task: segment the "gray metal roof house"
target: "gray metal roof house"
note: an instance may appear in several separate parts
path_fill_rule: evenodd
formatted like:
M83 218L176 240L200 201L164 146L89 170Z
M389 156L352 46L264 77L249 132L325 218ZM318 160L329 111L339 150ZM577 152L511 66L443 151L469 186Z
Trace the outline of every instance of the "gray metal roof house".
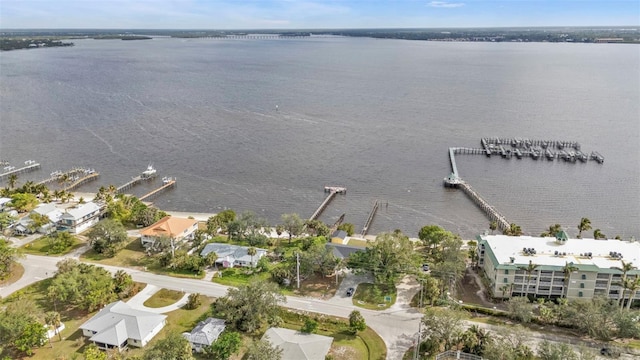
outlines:
M280 347L283 351L282 356L282 360L324 360L333 342L334 338L315 334L308 334L293 330L282 328L269 328L261 339L267 340L274 346Z
M108 349L117 348L121 350L125 348L129 345L137 347L143 347L165 326L167 316L131 308L127 303L121 301L117 301L106 306L90 319L80 326L85 337L95 344L101 349Z
M191 332L185 332L181 335L190 342L192 349L197 352L201 352L215 342L226 327L224 319L212 318L207 318L207 319L198 323Z

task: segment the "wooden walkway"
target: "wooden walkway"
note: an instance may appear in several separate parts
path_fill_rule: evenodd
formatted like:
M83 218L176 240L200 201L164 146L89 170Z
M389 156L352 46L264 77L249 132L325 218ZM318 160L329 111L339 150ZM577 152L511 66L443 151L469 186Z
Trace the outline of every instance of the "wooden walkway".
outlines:
M56 174L54 174L50 177L44 180L37 182L36 185L44 184L42 185L44 185L58 181L59 179L65 175L70 176L71 176L82 173L87 173L88 169L80 168L74 168L64 172L60 172Z
M316 220L331 201L335 196L337 194L343 194L347 191L346 187L329 186L325 186L324 190L329 193L328 194L324 201L320 205L309 219L310 220Z
M370 227L371 223L372 223L376 213L379 208L380 203L379 200L375 200L375 202L363 227L362 232L361 231L362 236L366 236Z
M38 163L34 163L20 168L14 169L4 173L0 174L0 181L1 181L9 177L10 175L15 174L19 174L33 171L38 169L42 166Z
M93 172L77 180L68 186L63 189L65 191L70 191L88 182L95 180L99 177L99 173L97 172Z
M487 202L466 182L462 181L459 185L460 188L484 211L491 220L496 222L500 230L505 230L510 228L510 224L503 215L502 215L492 206Z
M163 185L160 187L146 194L139 198L140 201L143 201L152 197L158 194L163 191L171 188L175 186L177 180L173 179L163 179Z

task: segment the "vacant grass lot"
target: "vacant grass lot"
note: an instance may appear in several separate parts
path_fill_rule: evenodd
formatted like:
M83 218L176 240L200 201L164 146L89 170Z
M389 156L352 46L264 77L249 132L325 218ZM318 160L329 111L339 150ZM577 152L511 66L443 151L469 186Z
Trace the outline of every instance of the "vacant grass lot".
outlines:
M43 236L21 247L23 253L35 255L41 255L62 256L72 252L86 244L86 242L82 241L74 236L72 245L68 247L62 252L54 254L50 252L49 247L48 238L47 236Z
M253 279L257 279L260 281L268 281L270 278L270 274L267 272L259 272L256 270L248 268L229 268L223 270L215 275L212 279L212 283L213 282L229 286L236 286L245 285Z
M147 254L139 239L134 237L131 237L125 247L118 252L114 257L110 258L97 253L92 248L81 256L81 260L91 262L107 265L132 268L162 275L167 275L175 277L190 278L204 278L204 272L200 274L195 274L191 272L168 269L159 265L155 259Z
M167 306L173 304L179 300L185 295L179 291L165 289L161 289L144 302L143 305L152 308L159 308Z
M13 265L12 270L10 274L4 278L0 278L0 287L8 286L9 285L20 279L23 275L25 270L23 266L19 263L14 261Z
M397 292L395 286L391 286L367 283L359 284L353 297L353 304L360 307L372 310L383 310L388 308L396 302ZM385 297L390 297L390 301L386 301Z

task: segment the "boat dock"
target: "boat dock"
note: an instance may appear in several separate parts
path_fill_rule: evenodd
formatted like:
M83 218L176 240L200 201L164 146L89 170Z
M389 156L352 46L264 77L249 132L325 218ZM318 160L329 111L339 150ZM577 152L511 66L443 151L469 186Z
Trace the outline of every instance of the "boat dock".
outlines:
M85 176L76 180L76 181L67 186L62 190L66 191L70 191L88 182L95 180L99 177L99 173L93 170L89 170L88 172L85 172Z
M144 181L150 180L154 179L157 175L156 170L150 164L145 171L140 175L134 177L128 182L116 188L116 193L122 193L127 190Z
M146 194L139 198L140 201L143 201L152 197L162 192L175 186L177 180L174 178L165 177L164 179L163 177L163 185L160 187Z
M41 165L35 161L29 160L25 162L25 166L20 168L16 168L12 166L5 166L4 169L7 172L0 174L0 181L7 179L10 175L14 174L18 174L30 172L35 170L40 169Z
M59 181L66 175L69 179L78 174L86 174L92 171L91 169L86 169L81 167L77 167L69 170L65 172L60 171L56 171L50 174L50 177L44 180L37 182L36 185L44 184L43 185Z
M335 196L337 194L346 194L346 187L330 186L325 186L324 191L328 193L328 194L324 201L320 205L309 219L310 220L315 220L319 217L322 212Z
M604 162L604 157L596 152L592 152L590 156L581 151L581 147L580 143L574 141L558 140L535 140L515 138L482 138L481 141L482 148L453 148L456 154L485 154L488 158L492 155L499 155L504 158L509 158L514 154L519 160L523 157L529 157L535 160L543 159L545 158L550 161L557 159L561 159L567 162L575 163L576 161L585 162L589 160L594 160L601 164Z
M379 200L375 200L375 202L371 210L363 228L361 233L363 237L366 236L372 222L379 207Z

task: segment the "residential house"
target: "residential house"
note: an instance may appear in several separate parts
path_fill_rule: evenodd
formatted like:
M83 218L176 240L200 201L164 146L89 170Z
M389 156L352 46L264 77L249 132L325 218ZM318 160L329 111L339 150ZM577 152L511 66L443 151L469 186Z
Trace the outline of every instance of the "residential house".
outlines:
M334 338L315 334L308 334L293 330L282 328L269 328L262 337L262 340L268 340L273 346L277 346L283 350L282 355L282 360L324 360L330 349Z
M56 230L58 221L59 221L63 213L54 205L56 204L40 204L26 216L22 217L15 226L15 232L22 235L31 234L36 231L43 234L47 234ZM49 219L49 222L34 230L31 225L33 221L29 216L34 213L45 216Z
M207 318L207 319L198 323L191 332L186 332L182 333L183 337L187 339L190 342L192 350L198 352L202 352L217 340L220 335L226 328L225 321L226 320L214 318Z
M249 267L255 267L257 264L260 258L267 254L267 249L255 248L256 254L251 257L248 253L248 247L217 243L208 243L200 253L201 257L206 257L210 252L214 252L217 256L216 265L226 268L238 266Z
M632 294L621 287L622 271L615 269L622 266L621 259L636 266L640 263L640 242L631 241L590 239L569 239L564 232L554 237L544 237L492 235L478 235L478 264L488 282L490 291L493 297L506 298L529 295L548 298L588 299L597 296L604 296L617 301L622 298L640 300L640 292ZM640 277L640 270L633 269L626 274L628 278ZM564 269L572 269L568 274Z
M9 207L12 200L11 198L0 197L0 212L4 211Z
M143 347L165 326L167 316L131 308L127 303L121 301L117 301L106 306L90 319L80 326L84 336L101 349L111 349L116 348L120 350L127 348L128 346Z
M331 236L331 243L340 244L344 244L347 237L347 232L343 230L336 230Z
M146 228L140 231L142 245L145 246L151 245L159 238L165 237L177 242L193 239L195 231L198 229L198 221L194 219L180 218L176 217L166 216L157 222Z
M331 248L334 255L337 259L344 259L349 257L353 253L360 251L366 251L366 248L353 246L344 245L332 243L328 243L325 245L327 248Z
M59 222L59 229L69 231L70 233L77 234L82 232L94 225L98 223L100 214L100 208L95 202L88 202L77 206L76 207L67 209L62 215Z

